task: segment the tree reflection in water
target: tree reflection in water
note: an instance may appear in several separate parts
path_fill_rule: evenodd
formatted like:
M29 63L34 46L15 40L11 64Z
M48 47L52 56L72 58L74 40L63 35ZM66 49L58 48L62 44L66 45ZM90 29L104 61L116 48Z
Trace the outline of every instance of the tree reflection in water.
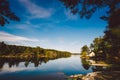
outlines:
M50 60L54 60L55 58L54 59L44 58L40 58L28 59L24 59L20 58L22 59L18 58L0 58L0 71L6 63L8 64L9 68L10 68L14 66L18 67L20 62L25 62L24 65L26 67L28 67L30 63L34 63L34 67L37 67L43 63L46 63Z
M112 64L114 65L108 66L96 66L90 65L90 62L86 59L81 59L81 61L83 68L87 70L91 67L93 71L93 72L100 71L120 71L120 65Z
M84 69L88 70L90 67L90 66L89 62L85 59L81 59L81 62Z
M120 71L120 66L119 65L115 65L113 66L108 66L110 67L106 66L93 66L92 68L93 72L100 71Z

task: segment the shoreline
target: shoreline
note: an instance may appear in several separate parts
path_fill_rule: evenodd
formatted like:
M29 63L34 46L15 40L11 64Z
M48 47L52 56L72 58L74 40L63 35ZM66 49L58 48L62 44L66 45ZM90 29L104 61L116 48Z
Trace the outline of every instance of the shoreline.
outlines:
M120 78L120 71L98 71L96 72L92 72L85 75L82 74L78 74L69 76L69 79L67 80L119 80Z

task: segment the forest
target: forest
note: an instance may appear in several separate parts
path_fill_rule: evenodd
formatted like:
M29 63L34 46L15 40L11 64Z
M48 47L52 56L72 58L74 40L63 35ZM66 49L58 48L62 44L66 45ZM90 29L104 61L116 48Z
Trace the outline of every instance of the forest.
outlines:
M46 49L39 47L35 47L23 46L13 45L9 45L4 42L0 42L0 57L11 58L27 58L25 59L30 58L30 59L39 58L47 58L52 59L66 57L68 57L72 54L70 52L62 51L55 50L51 49Z
M97 59L95 60L100 60L107 61L109 63L114 63L114 64L118 63L119 65L120 59L120 37L116 35L110 35L110 30L109 33L108 33L102 37L98 37L94 39L92 43L91 43L89 47L86 45L85 45L80 49L82 49L81 54L83 57L87 57L87 55L88 55L92 52L96 53L95 54L95 56L91 58Z

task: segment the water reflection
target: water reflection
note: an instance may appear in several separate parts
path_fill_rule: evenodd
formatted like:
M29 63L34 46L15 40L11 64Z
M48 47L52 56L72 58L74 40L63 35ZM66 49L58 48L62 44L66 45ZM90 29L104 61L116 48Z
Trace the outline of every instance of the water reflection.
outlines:
M90 65L90 60L84 59L81 59L80 56L72 56L68 58L51 59L46 58L36 59L11 59L13 58L9 59L4 59L6 58L0 59L0 80L8 80L7 77L12 77L9 79L14 80L26 80L26 79L30 80L34 80L36 77L37 79L35 80L46 80L44 79L49 76L49 77L53 76L55 78L55 77L55 74L59 73L63 73L61 74L63 75L59 74L61 76L66 75L70 76L68 75L81 74L86 74L91 72L102 71L109 71L120 70L120 67L118 66L115 67L111 66L113 67L97 66L92 66ZM62 80L64 79L56 79L55 80ZM20 78L18 79L16 79L16 76ZM22 78L26 77L28 78L24 79ZM58 78L58 75L56 75L57 76L56 78ZM92 61L91 59L92 62L96 62L94 61ZM55 79L52 79L50 80L54 80ZM52 75L50 74L54 74L54 75ZM45 79L47 80L49 80L49 79Z
M89 72L92 72L92 69L90 68L88 69L89 66L88 66L85 64L82 65L86 68L84 69L82 66L81 60L79 56L72 56L67 58L51 59L47 58L35 59L21 59L13 58L15 59L11 58L12 59L4 58L0 58L0 74L4 73L3 72L7 73L8 72L13 72L18 71L16 72L20 71L18 72L23 71L29 71L33 70L31 71L36 72L36 70L39 74L43 73L47 74L46 73L58 72L62 72L66 74L66 75L81 74L85 74ZM82 62L84 62L83 60Z
M106 66L95 66L91 65L93 66L90 65L90 61L94 62L96 61L84 59L80 59L80 57L78 56L73 56L69 58L64 58L59 60L45 58L37 59L31 59L33 60L28 59L24 60L26 59L19 59L15 58L17 59L9 58L10 59L6 58L0 58L0 70L1 72L6 64L8 67L9 68L13 68L17 67L16 68L21 66L20 64L21 62L23 67L24 65L24 68L29 68L31 67L31 63L32 63L32 67L35 69L36 67L40 67L39 68L51 71L58 71L56 70L60 71L60 70L64 72L67 71L67 73L69 72L70 74L75 73L80 73L84 74L83 72L87 73L93 71L93 72L98 71L120 71L120 66L118 65L108 66L110 67ZM50 61L52 62L50 63L47 62ZM44 64L48 63L47 65ZM54 60L52 61L50 60ZM43 64L45 65L42 65ZM85 69L82 69L83 68Z
M4 59L6 58L0 59L0 80L8 80L7 77L12 77L9 79L14 80L18 80L18 79L15 79L17 75L19 77L19 80L25 80L27 79L23 79L24 77L29 76L26 78L30 80L34 80L34 79L39 76L39 78L35 80L44 80L48 75L50 78L51 74L55 74L51 76L53 76L53 77L58 73L64 73L62 74L66 75L70 76L68 75L81 74L86 74L91 72L102 71L112 71L119 70L120 72L120 67L118 66L104 67L106 66L91 66L90 64L90 60L85 59L81 59L80 56L72 56L68 58L66 58L52 59L52 60L47 58L35 59L11 59L13 58L9 59ZM53 80L55 79L50 79ZM92 62L94 62L93 60ZM43 76L44 74L44 78ZM58 80L57 78L56 80Z
M101 64L102 65L90 65L93 64L97 64L101 63L99 62L104 63L103 61L97 61L85 59L81 59L81 62L84 69L88 70L90 68L94 71L92 72L101 71L120 71L120 65L116 64L112 64L109 66L105 66Z
M100 71L120 71L120 65L116 65L112 66L108 66L110 67L104 66L93 66L92 68L93 72Z
M37 67L43 63L46 63L50 60L52 59L44 58L36 59L28 60L30 59L26 60L24 59L10 58L0 58L0 68L1 70L6 63L7 63L9 67L10 68L14 66L18 67L19 65L19 63L24 62L25 62L24 65L26 67L28 67L30 63L34 63L34 67ZM53 58L52 60L54 60Z
M85 59L81 59L81 62L84 69L88 70L90 67L90 66L89 62Z

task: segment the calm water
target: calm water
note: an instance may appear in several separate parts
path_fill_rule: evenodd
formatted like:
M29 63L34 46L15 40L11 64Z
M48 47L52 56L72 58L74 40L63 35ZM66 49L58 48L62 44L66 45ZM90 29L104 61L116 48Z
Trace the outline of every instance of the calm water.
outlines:
M21 62L17 65L14 65L10 66L7 62L5 63L4 64L0 69L0 80L28 80L26 79L31 80L50 80L51 77L52 80L62 80L61 76L62 78L64 75L64 78L67 74L67 76L77 74L85 74L91 72L92 72L92 68L90 66L86 65L83 64L84 61L81 60L79 55L72 55L71 57L67 58L61 58L53 60L49 60L49 61L45 63L46 62L39 62L39 64L36 68L35 65L35 64L31 62L27 63L27 67L25 62ZM59 79L58 78L59 76Z

